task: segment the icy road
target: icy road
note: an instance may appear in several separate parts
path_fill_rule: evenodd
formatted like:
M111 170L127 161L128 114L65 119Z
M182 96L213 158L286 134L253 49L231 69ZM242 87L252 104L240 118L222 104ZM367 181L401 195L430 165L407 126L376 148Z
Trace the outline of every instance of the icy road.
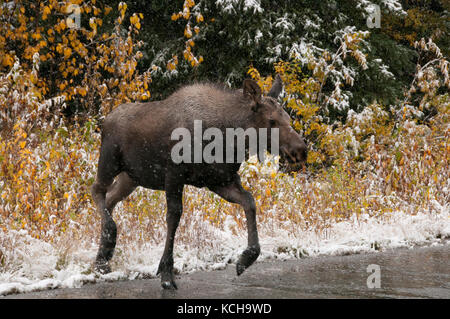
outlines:
M181 276L177 281L179 289L175 291L166 291L160 288L160 278L128 281L105 282L85 285L81 288L59 289L23 294L9 295L3 298L450 298L450 244L410 249L398 249L381 252L343 256L328 256L314 257L291 261L260 262L255 264L239 277L235 275L235 265L230 265L224 270L205 272L198 272Z

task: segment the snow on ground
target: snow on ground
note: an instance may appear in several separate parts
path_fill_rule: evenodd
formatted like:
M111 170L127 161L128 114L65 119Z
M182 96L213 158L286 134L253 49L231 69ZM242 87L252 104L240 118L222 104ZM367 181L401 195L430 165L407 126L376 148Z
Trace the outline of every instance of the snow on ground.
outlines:
M97 242L78 243L62 254L59 243L50 244L31 237L24 231L11 231L7 234L0 231L0 244L13 246L13 256L8 256L6 271L0 272L0 295L58 288L68 288L81 287L84 283L155 277L157 268L163 249L163 243L156 245L146 243L136 244L131 243L125 244L119 242L112 263L113 273L102 275L91 272L91 266L97 252ZM267 222L259 227L262 252L258 261L273 259L285 260L322 255L339 255L366 252L375 253L380 250L402 247L410 247L440 243L441 239L450 237L450 217L449 206L439 206L439 211L432 213L418 213L414 215L394 211L390 216L360 218L349 221L337 223L328 228L326 233L317 234L314 230L306 231L295 230L288 227L277 228L276 223ZM201 270L223 269L229 263L235 263L239 255L246 246L246 232L240 231L236 236L233 229L234 221L232 217L226 220L224 230L217 228L202 219L200 212L196 217L202 225L202 243L206 240L208 244L190 245L184 246L181 242L176 243L174 254L175 267L181 274Z

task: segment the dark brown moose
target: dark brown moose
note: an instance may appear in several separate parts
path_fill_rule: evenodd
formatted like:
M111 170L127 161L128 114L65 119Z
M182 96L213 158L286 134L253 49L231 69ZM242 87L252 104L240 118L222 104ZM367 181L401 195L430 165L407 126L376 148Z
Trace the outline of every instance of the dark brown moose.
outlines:
M95 264L96 270L105 273L110 271L109 262L112 257L116 243L117 229L111 214L116 204L130 195L137 186L166 191L167 213L167 234L164 251L158 268L163 288L176 289L173 271L173 248L175 235L182 213L182 197L184 185L192 185L198 187L206 187L226 200L241 205L245 212L248 230L248 246L243 252L236 265L238 276L255 261L260 253L256 219L256 208L253 196L242 187L238 171L242 162L184 163L175 163L171 155L171 149L178 141L172 140L171 134L175 128L188 128L192 133L194 120L202 120L203 129L216 127L225 133L225 128L262 129L278 128L280 155L293 163L303 163L306 159L306 146L304 140L290 127L290 118L276 100L282 89L281 79L278 75L267 97L262 95L261 90L255 81L248 79L244 80L243 90L233 90L214 84L195 84L182 87L165 100L146 103L130 103L119 106L105 118L102 131L102 141L96 181L92 187L92 195L102 218L100 244ZM271 144L266 148L270 152Z

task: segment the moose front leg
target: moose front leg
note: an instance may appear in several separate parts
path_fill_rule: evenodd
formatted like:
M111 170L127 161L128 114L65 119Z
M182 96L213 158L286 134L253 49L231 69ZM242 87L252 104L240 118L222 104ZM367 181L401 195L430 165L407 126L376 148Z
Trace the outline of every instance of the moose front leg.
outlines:
M226 200L233 203L240 204L244 209L246 217L248 232L248 246L241 255L237 263L236 268L237 274L238 276L243 273L246 268L253 264L260 254L260 248L257 229L256 218L256 207L254 199L252 195L242 187L239 175L236 175L232 183L224 186L214 186L208 188Z
M164 289L177 289L177 287L174 279L173 268L173 250L175 234L182 214L182 203L183 185L171 185L171 182L166 180L166 190L167 212L166 216L167 226L167 234L164 252L158 268L157 274L161 274L161 284Z

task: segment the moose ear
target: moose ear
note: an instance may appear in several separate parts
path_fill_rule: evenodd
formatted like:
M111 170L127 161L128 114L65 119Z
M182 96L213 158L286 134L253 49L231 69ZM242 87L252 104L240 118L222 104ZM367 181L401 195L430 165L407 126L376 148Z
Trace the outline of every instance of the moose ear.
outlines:
M268 94L270 97L277 99L282 90L283 84L281 78L279 74L277 74L274 82L273 83L272 87Z
M261 89L257 83L254 80L250 79L245 79L243 83L243 94L249 96L255 101L256 105L257 106L260 102L261 104Z

